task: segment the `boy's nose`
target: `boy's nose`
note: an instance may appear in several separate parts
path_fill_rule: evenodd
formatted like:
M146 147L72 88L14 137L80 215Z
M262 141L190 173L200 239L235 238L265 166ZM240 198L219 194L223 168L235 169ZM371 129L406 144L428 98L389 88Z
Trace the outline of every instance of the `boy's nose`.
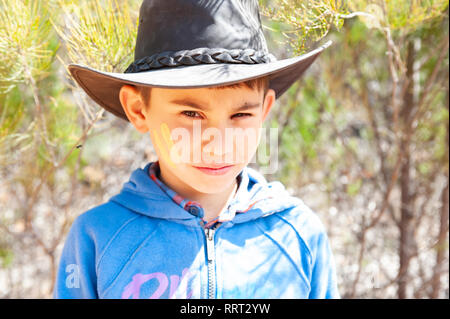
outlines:
M215 164L219 165L222 164L226 165L235 163L232 161L234 160L233 156L234 154L233 149L234 151L233 145L228 146L223 143L215 144L213 146L209 145L202 147L203 158L208 160L208 164Z
M214 127L213 131L210 130L206 135L203 141L202 146L202 153L208 157L211 163L224 164L233 164L234 144L234 139L230 132L224 124L220 128Z

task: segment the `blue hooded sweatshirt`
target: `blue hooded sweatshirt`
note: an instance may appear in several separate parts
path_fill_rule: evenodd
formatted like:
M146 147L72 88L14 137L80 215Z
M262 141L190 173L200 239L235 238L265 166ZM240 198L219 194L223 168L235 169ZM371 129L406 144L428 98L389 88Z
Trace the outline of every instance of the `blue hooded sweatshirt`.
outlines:
M77 217L71 227L62 252L54 292L54 298L259 298L339 298L334 261L324 226L314 212L304 204L302 200L289 194L280 182L267 182L261 174L247 166L239 174L237 191L227 208L219 217L220 222L214 227L205 227L202 206L181 204L170 195L179 196L173 191L169 194L150 177L152 162L143 169L136 169L120 192L105 203L91 209Z

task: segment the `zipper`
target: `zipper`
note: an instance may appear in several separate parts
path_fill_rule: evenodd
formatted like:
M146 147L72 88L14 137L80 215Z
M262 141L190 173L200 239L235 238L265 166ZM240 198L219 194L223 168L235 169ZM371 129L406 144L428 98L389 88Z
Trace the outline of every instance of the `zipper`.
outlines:
M214 237L215 229L206 228L204 229L206 238L206 248L207 258L208 280L208 299L214 299L215 297L215 260L215 250Z

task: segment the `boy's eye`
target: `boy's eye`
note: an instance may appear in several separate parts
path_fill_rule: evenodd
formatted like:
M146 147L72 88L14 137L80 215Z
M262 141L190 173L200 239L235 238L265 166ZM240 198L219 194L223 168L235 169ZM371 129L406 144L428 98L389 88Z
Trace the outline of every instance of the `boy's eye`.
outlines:
M238 113L232 116L235 117L247 117L252 116L252 114L246 113Z
M183 111L182 114L187 115L185 116L195 118L196 116L194 115L198 114L197 112L193 111Z
M188 117L195 118L197 117L198 112L194 111L184 111L181 113ZM252 114L246 113L238 113L234 115L233 114L232 118L237 117L247 117L252 116Z

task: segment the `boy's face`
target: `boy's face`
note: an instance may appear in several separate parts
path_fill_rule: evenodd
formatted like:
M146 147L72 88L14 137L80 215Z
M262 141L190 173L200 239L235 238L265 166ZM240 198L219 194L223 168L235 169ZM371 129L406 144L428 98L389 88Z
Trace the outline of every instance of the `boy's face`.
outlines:
M270 88L265 97L262 90L252 89L245 86L237 88L210 89L206 88L190 89L174 89L152 88L148 105L144 104L139 93L135 87L124 84L120 93L120 100L130 121L140 133L149 132L158 157L160 166L167 177L195 190L202 193L217 193L229 187L240 172L252 159L257 149L262 125L275 100L275 92ZM216 167L231 166L221 172L204 170L196 167Z

